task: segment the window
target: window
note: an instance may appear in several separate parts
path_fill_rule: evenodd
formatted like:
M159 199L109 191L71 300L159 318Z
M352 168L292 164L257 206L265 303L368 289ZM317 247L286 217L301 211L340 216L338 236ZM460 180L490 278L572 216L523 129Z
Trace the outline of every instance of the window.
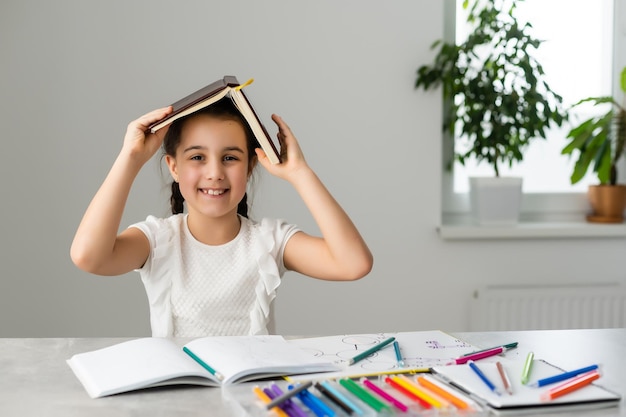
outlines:
M518 3L516 14L521 21L528 21L532 24L534 37L545 40L535 55L545 70L547 81L554 91L563 96L563 106L567 108L582 98L612 94L617 74L626 63L624 51L626 34L626 0L525 0ZM552 129L546 140L536 140L526 151L524 161L511 169L503 166L500 175L523 176L524 183L523 219L550 220L550 213L559 213L567 218L567 212L578 216L587 209L585 193L588 185L597 182L593 173L589 174L579 183L572 185L569 180L574 162L560 152L567 142L565 137L569 128L565 127ZM455 162L452 173L444 173L444 212L451 214L468 212L468 192L468 176L493 176L490 165L477 165L471 161L464 166ZM455 24L457 41L463 41L467 34L465 11L462 7L463 0L455 0L457 9L446 11L447 18ZM571 115L575 121L590 114ZM450 140L449 147L444 153L452 155L452 144ZM459 141L455 140L456 146L461 146ZM589 108L588 112L596 110Z

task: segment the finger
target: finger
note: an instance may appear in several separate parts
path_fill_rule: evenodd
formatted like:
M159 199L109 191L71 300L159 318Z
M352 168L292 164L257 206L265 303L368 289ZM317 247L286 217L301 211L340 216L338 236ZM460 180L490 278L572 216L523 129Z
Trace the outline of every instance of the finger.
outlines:
M257 156L258 163L262 164L260 165L266 168L270 166L271 164L265 152L260 148L255 148L255 152Z
M275 114L272 114L272 119L277 125L279 129L279 133L281 130L286 135L293 135L290 128L279 115Z
M172 112L172 106L167 106L167 107L156 109L140 117L135 121L139 126L145 128L142 130L147 130L148 127L156 122L160 121Z

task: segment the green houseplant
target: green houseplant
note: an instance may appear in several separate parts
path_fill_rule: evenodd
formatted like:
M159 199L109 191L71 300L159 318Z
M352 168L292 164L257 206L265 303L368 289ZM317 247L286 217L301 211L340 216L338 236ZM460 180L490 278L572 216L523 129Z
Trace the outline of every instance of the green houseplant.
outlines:
M560 126L568 116L561 108L562 98L552 90L545 81L543 68L531 53L540 46L541 41L530 35L531 24L519 22L515 15L516 5L520 0L466 0L463 7L469 11L468 20L472 30L466 41L458 45L438 40L431 47L437 51L433 64L418 67L415 88L429 89L442 86L444 102L444 131L467 142L467 150L461 151L455 149L455 157L462 165L473 156L478 163L488 163L493 169L495 178L500 178L500 164L512 165L523 160L525 148L536 138L545 138L547 129L553 124ZM521 200L521 178L514 182L516 190L516 212L505 223L516 222ZM470 178L470 190L473 211L479 207L474 198L474 184ZM512 200L496 195L496 201ZM483 222L475 212L474 219L479 223Z
M609 106L607 111L589 118L571 129L567 136L570 140L561 153L572 156L575 152L579 155L570 178L572 184L579 182L592 167L597 177L599 184L590 186L588 195L593 211L587 218L589 222L619 223L623 222L623 213L626 206L626 185L618 184L618 165L626 147L626 66L622 71L620 77L620 88L623 94L622 104L612 96L586 98L574 104L573 108L589 103L595 106Z

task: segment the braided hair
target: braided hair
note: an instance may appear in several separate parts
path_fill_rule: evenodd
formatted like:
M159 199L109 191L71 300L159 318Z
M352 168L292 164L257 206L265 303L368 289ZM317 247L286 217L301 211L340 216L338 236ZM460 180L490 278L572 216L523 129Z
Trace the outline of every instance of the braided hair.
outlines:
M240 123L244 129L247 141L248 159L250 165L255 155L255 149L258 145L254 135L246 121L229 98L225 98L209 106L190 115L181 118L173 122L170 126L163 140L163 153L172 157L176 157L176 151L181 141L181 135L185 122L200 115L207 115L224 120L232 120ZM172 180L170 203L172 214L184 213L184 201L178 182ZM238 204L237 213L244 217L248 218L248 212L247 193L245 193L242 199Z

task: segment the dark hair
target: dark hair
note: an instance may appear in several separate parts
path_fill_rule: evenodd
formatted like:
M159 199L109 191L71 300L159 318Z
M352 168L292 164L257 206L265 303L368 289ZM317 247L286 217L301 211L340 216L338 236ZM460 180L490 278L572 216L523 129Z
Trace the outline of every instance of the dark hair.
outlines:
M255 156L255 148L258 147L256 139L248 124L229 98L225 98L216 103L194 113L174 121L170 126L164 138L162 147L164 154L172 157L176 157L176 151L180 143L182 130L185 122L195 117L202 115L209 115L224 120L231 120L239 122L244 129L247 143L248 159L248 164L251 164ZM178 214L184 212L184 198L180 191L179 184L174 180L171 185L171 192L170 203L172 214ZM247 192L238 204L237 213L244 217L248 218L248 213Z

